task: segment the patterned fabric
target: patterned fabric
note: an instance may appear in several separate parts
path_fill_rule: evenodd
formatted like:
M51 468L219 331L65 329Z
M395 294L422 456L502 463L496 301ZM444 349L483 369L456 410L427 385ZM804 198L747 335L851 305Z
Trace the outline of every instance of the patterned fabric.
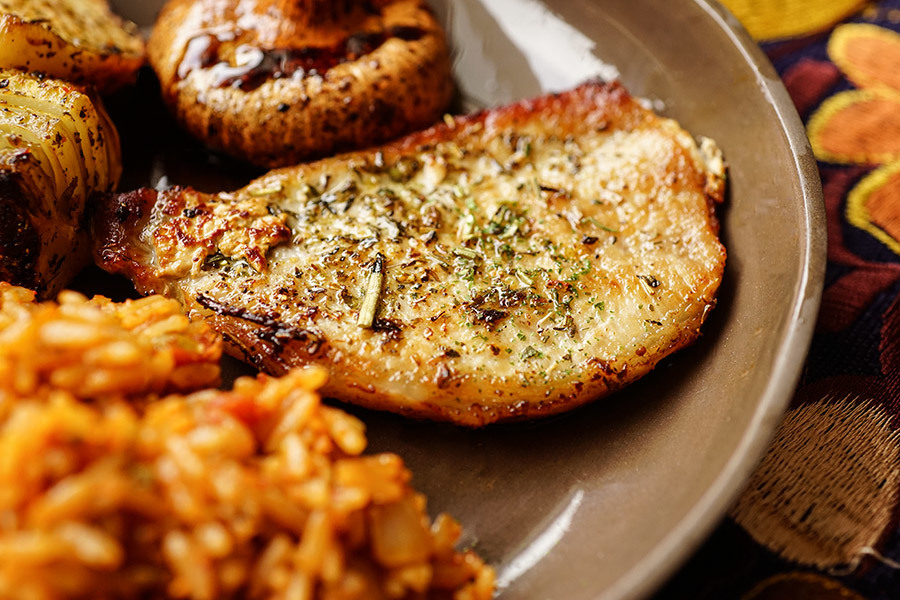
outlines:
M758 39L783 38L761 42L796 104L819 162L828 221L828 263L823 300L811 349L794 401L772 445L738 502L708 542L660 593L659 598L770 600L884 600L900 598L900 0L885 0L864 4L838 0L725 0Z
M866 0L724 0L724 4L732 11L755 38L761 40L784 38L806 34L827 29L836 23L860 9Z

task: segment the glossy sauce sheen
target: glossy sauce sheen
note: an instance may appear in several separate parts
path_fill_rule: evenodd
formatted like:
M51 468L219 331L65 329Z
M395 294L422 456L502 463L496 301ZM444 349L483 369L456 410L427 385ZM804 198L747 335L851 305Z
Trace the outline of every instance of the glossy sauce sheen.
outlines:
M420 39L425 33L421 28L409 26L394 26L385 31L359 32L329 46L313 46L298 48L266 49L245 45L239 46L235 51L236 56L241 57L241 64L234 64L230 61L220 59L219 50L222 44L235 40L235 35L202 34L189 41L183 58L177 69L177 76L182 79L197 69L210 69L214 75L214 85L220 87L230 86L249 91L257 88L268 80L286 77L299 77L324 73L338 64L357 60L370 53L391 38L412 41Z
M368 406L470 425L553 414L609 393L648 372L662 358L693 341L714 302L726 259L712 207L723 195L723 162L709 141L701 148L673 121L659 118L641 107L619 85L590 83L568 92L462 118L382 148L275 171L237 192L208 195L189 190L141 191L116 198L99 212L96 257L107 269L128 274L142 292L169 293L224 334L229 352L275 374L297 365L320 363L332 371L325 394Z
M170 0L160 13L148 42L148 56L160 82L163 99L185 129L211 147L260 166L283 166L352 149L372 146L433 124L445 113L454 93L451 56L441 27L425 0L375 0L369 3L320 0Z

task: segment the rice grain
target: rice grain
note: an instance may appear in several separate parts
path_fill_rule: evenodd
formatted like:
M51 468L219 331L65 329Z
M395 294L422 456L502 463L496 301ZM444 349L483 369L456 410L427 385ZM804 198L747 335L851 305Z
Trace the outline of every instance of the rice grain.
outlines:
M493 571L473 552L455 550L462 528L445 514L431 522L425 511L425 499L409 486L411 476L400 458L391 454L362 456L366 443L363 423L340 410L322 405L316 390L325 380L322 371L293 371L282 377L240 378L229 392L208 387L217 383L221 340L208 329L181 316L175 303L156 297L118 304L66 292L54 303L33 304L33 295L0 283L0 599L9 600L178 598L192 600L340 600L387 599L488 600L493 595Z

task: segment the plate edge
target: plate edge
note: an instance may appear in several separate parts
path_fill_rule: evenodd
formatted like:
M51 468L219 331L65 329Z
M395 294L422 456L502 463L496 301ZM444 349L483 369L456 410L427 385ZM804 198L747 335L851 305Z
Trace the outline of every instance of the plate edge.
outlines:
M786 328L777 347L770 378L749 426L720 473L690 510L653 550L624 574L601 596L602 600L632 600L649 596L660 588L693 554L709 536L738 496L772 440L793 397L812 339L823 290L826 262L827 240L824 201L818 167L802 122L786 89L767 57L736 18L717 0L693 0L733 42L755 74L757 82L770 101L791 149L802 192L806 231L803 248L803 271L794 293L789 322L795 326Z

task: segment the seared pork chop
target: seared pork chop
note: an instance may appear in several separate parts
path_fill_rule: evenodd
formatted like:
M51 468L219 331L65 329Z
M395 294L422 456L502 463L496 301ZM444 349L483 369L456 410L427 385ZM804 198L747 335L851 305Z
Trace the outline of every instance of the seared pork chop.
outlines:
M675 122L647 111L618 84L586 83L577 89L459 118L381 148L271 172L238 191L211 195L180 188L159 192L147 189L110 197L96 218L95 257L106 270L127 274L141 293L163 293L180 300L191 316L203 318L224 335L227 351L270 373L283 373L294 365L322 364L332 373L324 394L370 407L475 426L556 413L603 396L644 375L664 357L694 341L714 301L726 261L713 206L723 198L725 168L716 147L707 141L700 145Z

